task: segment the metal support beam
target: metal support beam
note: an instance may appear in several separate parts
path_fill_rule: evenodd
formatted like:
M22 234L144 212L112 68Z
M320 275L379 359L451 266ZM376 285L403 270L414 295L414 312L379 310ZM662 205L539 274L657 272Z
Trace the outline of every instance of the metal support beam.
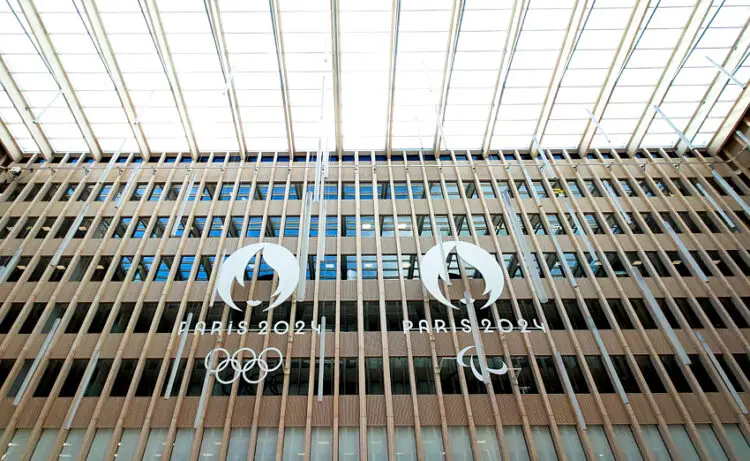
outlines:
M30 0L19 0L19 4L27 21L33 35L39 47L39 51L44 59L48 64L53 77L61 89L70 110L93 157L97 160L101 159L102 153L101 148L90 124L85 114L52 43L34 3Z
M331 0L330 4L331 8L331 28L332 60L333 90L334 112L336 151L339 156L342 154L343 146L342 123L341 92L341 47L339 29L339 20L340 16L339 7L339 0Z
M737 129L743 117L750 105L750 87L746 87L742 92L723 121L720 127L716 132L708 145L708 152L713 155L717 155L727 141Z
M639 36L639 30L648 10L650 0L639 0L634 6L620 42L615 56L609 68L607 76L602 86L590 116L593 120L601 120L615 87L636 43ZM589 121L579 144L578 151L583 155L588 151L599 124Z
M222 22L219 4L218 0L204 0L205 7L209 20L215 46L221 67L225 83L224 93L227 97L228 102L233 118L238 145L238 149L243 156L247 154L247 149L242 122L235 89L233 76Z
M107 70L120 100L120 101L144 160L147 162L151 154L145 135L138 120L134 105L129 93L102 22L98 8L94 0L82 0L84 11L90 25L91 37L99 51L102 60Z
M454 0L454 9L452 14L447 51L444 65L442 83L440 90L439 101L436 107L436 127L433 145L433 151L436 155L440 152L441 140L444 136L442 132L442 127L453 68L455 60L455 55L458 43L465 5L465 0ZM427 75L427 80L429 85L429 75Z
M490 150L492 137L494 130L505 85L522 26L526 11L530 2L523 0L515 0L511 14L508 22L504 49L502 51L502 57L495 86L492 105L488 113L482 147L483 156L486 157Z
M278 0L269 0L269 10L270 12L279 73L280 84L287 136L289 155L293 155L295 151L293 126L288 87L282 31L279 11Z
M198 159L199 153L196 139L188 113L186 104L178 80L176 70L171 55L157 5L155 0L139 0L140 5L145 19L161 62L166 77L169 83L185 134L191 154L194 160Z
M671 120L659 107L655 105L654 108L655 112L659 114L670 127L678 136L687 147L688 149L692 149L693 147L689 140L687 139L685 135Z
M568 20L567 30L559 53L556 60L554 69L544 101L542 111L536 125L535 132L535 137L541 141L546 127L563 78L576 47L580 35L589 16L584 14L588 9L589 15L594 4L590 4L592 0L577 0ZM529 147L530 152L533 156L538 152L536 144L532 141Z
M684 131L685 135L689 140L693 140L697 134L715 105L727 84L727 77L718 71L710 86L703 98L700 105L689 121ZM745 23L743 30L734 44L732 49L727 57L723 62L721 67L725 69L734 70L740 65L744 56L750 45L750 18ZM720 139L722 144L733 131L734 124L725 129L727 119L725 119L717 133L711 142L709 149L710 152L712 144L715 148L715 141L721 131L723 135ZM685 151L686 147L684 143L680 142L677 147L679 153L681 154ZM741 107L743 113L748 104L746 104ZM742 94L746 94L744 90Z
M388 96L387 107L386 148L386 155L390 157L392 148L393 110L394 112L395 91L396 87L395 82L397 65L398 39L400 20L401 4L401 0L393 0L392 14L390 50L389 71Z
M10 156L13 161L20 162L22 159L22 153L20 148L11 134L2 118L0 118L0 142L3 146Z
M681 67L694 48L695 41L700 37L702 24L710 11L712 0L700 0L696 5L666 65L647 105L627 145L627 152L632 155L638 150L656 114L654 107L661 105L672 83L677 76Z
M39 125L34 121L35 117L29 108L29 105L12 76L1 55L0 58L0 84L4 87L5 91L10 99L26 127L30 133L32 138L39 148L41 152L48 161L53 159L53 150L46 136ZM4 141L5 146L10 145Z

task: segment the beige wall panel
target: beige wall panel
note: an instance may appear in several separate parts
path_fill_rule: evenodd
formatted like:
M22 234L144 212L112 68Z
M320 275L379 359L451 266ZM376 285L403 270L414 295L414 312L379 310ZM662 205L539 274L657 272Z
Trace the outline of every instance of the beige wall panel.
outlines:
M340 396L338 404L339 406L339 427L359 427L359 395L347 395L345 396ZM355 338L355 345L356 343L356 336Z
M436 352L438 357L445 356L450 357L455 355L455 349L451 338L449 334L439 333L441 334L435 334L435 346Z
M405 296L408 301L421 301L423 298L423 292L422 288L421 281L417 280L404 280L405 290Z
M733 402L730 404L726 397L717 392L714 392L705 394L722 422L735 422L738 420L738 416L732 409Z
M437 395L418 395L417 397L418 409L420 417L420 422L422 426L436 426L440 425L440 413Z
M52 408L43 423L43 427L50 428L60 428L64 423L67 410L73 401L73 398L66 398L58 397L53 400ZM83 422L85 428L86 421Z
M36 424L38 420L38 416L44 404L46 399L42 398L32 398L29 402L26 407L28 411L23 412L20 417L18 421L18 428L32 428ZM8 412L12 415L12 410Z
M668 424L677 424L682 423L683 419L676 405L675 404L672 396L668 394L653 394L654 399L657 403L658 407ZM692 405L688 400L684 398L690 395L682 393L678 394L686 408L690 411L691 407L695 408L698 402L693 399ZM705 416L694 422L704 422L708 420L705 414L703 415Z
M203 419L203 427L224 427L224 418L226 418L227 412L227 404L229 401L229 397L216 396L212 395L209 399L206 400L206 413Z
M287 398L285 417L285 421L284 423L285 427L304 427L306 419L306 408L307 396L293 395L289 395ZM281 400L281 397L274 397L275 400ZM266 399L265 395L261 402L265 401ZM278 421L278 415L277 417L277 423Z
M378 290L378 286L371 284L367 284L362 287L362 299L366 301L375 301L380 299L380 294Z
M147 335L146 333L133 333L130 338L127 342L124 350L125 356L134 357L139 357L140 354L145 344Z
M341 357L357 357L358 344L357 333L353 332L346 333L340 333Z
M182 401L180 411L177 420L177 427L193 427L197 410L199 405L200 397L185 397Z
M464 401L464 397L461 395L455 395L443 394L443 400L444 400L447 423L450 426L464 426L468 424L468 420L466 412L466 405Z
M430 356L429 336L427 333L411 332L410 336L412 347L412 351L414 356Z
M364 352L366 357L382 357L382 341L380 332L364 332ZM369 412L368 415L369 418Z
M394 413L394 424L397 426L414 426L415 422L414 415L414 410L412 404L412 399L410 395L393 395L392 398Z
M367 425L370 426L382 426L386 425L386 411L385 395L366 395L365 398L366 405Z
M150 397L134 397L131 403L124 420L124 427L142 427L147 413ZM157 420L164 420L161 423L161 427L166 427L174 411L174 406L171 409L166 411L163 415L159 416L155 415L154 418ZM183 412L185 407L183 403ZM178 422L179 420L181 416L178 416Z
M233 427L250 427L252 423L252 415L255 401L255 397L251 396L239 396L235 399L234 410L232 414L232 421L231 423ZM261 399L262 401L271 399Z
M331 427L333 423L333 404L334 396L323 396L322 402L318 402L317 397L315 397L312 406L312 426L325 427ZM302 404L299 408L303 408ZM312 391L316 393L316 390Z
M387 332L389 355L391 357L404 357L407 355L406 340L406 335L402 332Z

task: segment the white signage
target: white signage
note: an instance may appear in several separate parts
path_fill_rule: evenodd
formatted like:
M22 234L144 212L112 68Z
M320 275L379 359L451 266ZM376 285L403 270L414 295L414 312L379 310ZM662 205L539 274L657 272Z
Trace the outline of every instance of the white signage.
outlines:
M263 250L263 257L267 264L278 273L278 286L272 295L277 297L266 310L270 310L281 304L291 296L298 284L299 276L297 269L300 265L293 253L281 245L262 242L245 246L237 250L221 264L216 283L216 290L221 299L230 307L235 310L242 311L232 300L231 291L232 285L235 280L242 286L244 286L245 269L250 260ZM248 305L254 307L262 303L258 300L248 300ZM260 264L260 258L256 258L255 264Z
M204 360L205 367L208 373L214 375L216 380L222 384L230 384L236 381L241 377L247 384L256 384L264 380L269 373L275 371L281 367L283 363L283 357L281 352L278 348L270 347L265 349L258 354L253 350L249 348L241 348L232 354L225 348L218 347L210 351L206 356ZM272 352L278 355L278 361L273 367L269 367L266 357L266 355ZM231 367L232 373L229 379L223 378L219 373ZM252 379L248 373L252 372L257 366L258 370L258 375L256 379ZM217 354L218 360L215 366L211 363L215 354ZM250 354L250 358L243 358L244 353Z
M464 355L471 349L475 349L475 346L468 346L459 352L456 359L458 363L461 367L465 367L470 366L471 369L475 377L480 381L485 382L481 372L476 368L474 361L474 355L470 356L469 363L468 366L464 360ZM499 375L503 375L507 373L508 369L507 365L502 361L502 367L498 369L486 367L486 371L491 374Z
M445 264L443 258L455 249L458 257L466 264L470 265L482 274L485 284L484 294L489 294L487 301L482 308L486 308L499 298L504 288L504 278L502 269L495 258L485 250L471 243L459 241L448 241L437 245L428 250L423 257L420 269L420 276L426 290L439 302L454 309L458 309L443 295L439 285L439 279L443 278L447 283L446 275L440 270Z

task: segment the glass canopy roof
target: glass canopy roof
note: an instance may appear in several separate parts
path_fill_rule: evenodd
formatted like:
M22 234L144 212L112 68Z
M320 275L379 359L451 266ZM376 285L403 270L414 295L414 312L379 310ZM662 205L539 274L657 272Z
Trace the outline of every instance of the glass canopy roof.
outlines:
M438 141L443 149L533 149L535 136L544 148L676 147L683 131L694 147L708 146L735 104L747 100L744 86L750 78L749 43L750 0L368 0L7 0L0 2L0 118L22 153L43 151L46 142L53 152L138 152L280 151L315 151L323 146L348 150L433 149Z

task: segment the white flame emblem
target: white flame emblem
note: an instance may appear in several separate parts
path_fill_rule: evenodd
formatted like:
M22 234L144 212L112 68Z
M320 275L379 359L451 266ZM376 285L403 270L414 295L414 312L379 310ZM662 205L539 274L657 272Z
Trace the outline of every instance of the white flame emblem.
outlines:
M278 285L272 296L277 296L265 311L272 309L279 305L289 298L298 285L299 275L297 268L299 264L293 253L284 247L274 243L255 243L238 249L221 264L216 282L217 292L221 299L231 308L240 311L242 310L233 302L231 295L232 284L235 280L244 287L245 268L252 257L263 251L263 257L269 266L275 270L279 277ZM248 300L248 305L253 307L261 304L260 300ZM260 264L260 259L256 258L255 264Z
M420 271L423 284L427 291L439 302L454 309L458 309L443 294L439 286L439 278L447 279L441 270L446 261L441 261L443 255L447 255L455 249L458 256L463 262L473 267L482 274L485 284L483 295L489 294L487 301L481 308L486 308L499 298L504 288L504 278L502 270L496 259L489 253L483 249L471 243L459 241L442 242L442 252L438 244L426 252L422 260Z

